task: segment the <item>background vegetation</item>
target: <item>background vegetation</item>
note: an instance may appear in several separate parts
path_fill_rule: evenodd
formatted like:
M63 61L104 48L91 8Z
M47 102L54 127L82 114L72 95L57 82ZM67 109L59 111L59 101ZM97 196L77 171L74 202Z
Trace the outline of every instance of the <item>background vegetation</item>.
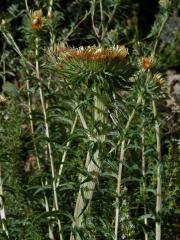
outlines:
M1 219L0 239L35 240L57 239L64 240L96 239L159 240L180 239L180 149L179 145L180 77L179 72L180 46L180 0L141 1L125 0L73 0L63 1L49 0L27 1L7 0L0 4L0 43L1 47L0 72L1 89L0 104L0 212Z

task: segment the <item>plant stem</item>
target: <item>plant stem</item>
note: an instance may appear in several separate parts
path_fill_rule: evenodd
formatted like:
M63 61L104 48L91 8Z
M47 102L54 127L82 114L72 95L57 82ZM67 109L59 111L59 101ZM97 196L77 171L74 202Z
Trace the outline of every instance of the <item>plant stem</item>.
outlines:
M33 144L36 157L36 161L38 169L39 170L41 170L40 162L39 160L37 148L35 143L34 134L34 126L32 116L32 108L30 92L29 80L27 80L26 83L27 90L28 104L28 112L30 123L32 139L33 139ZM43 192L44 198L44 200L46 212L49 212L49 205L47 197L45 192ZM52 240L54 240L55 239L53 233L53 227L49 224L48 223L49 233L49 238ZM41 185L43 189L45 185L45 184L41 178ZM28 75L28 72L27 73Z
M93 29L95 34L98 40L100 38L99 33L95 25L94 20L95 12L96 4L96 0L92 0L91 5L91 20Z
M118 172L117 179L117 186L116 191L117 195L116 200L115 220L115 236L114 240L118 240L118 236L119 220L119 197L121 190L121 189L122 171L124 162L125 148L125 142L126 144L125 136L135 115L136 111L136 107L135 107L129 117L127 123L125 127L125 133L122 140L120 150L120 156ZM137 106L141 103L142 99L142 97L143 96L139 95L137 100L136 105Z
M67 155L67 151L69 150L67 150L70 145L70 141L68 141L66 145L66 149L63 154L61 162L59 169L58 176L56 184L56 187L58 187L60 183L60 178L62 174L63 169L65 160ZM78 115L76 115L75 119L72 126L70 133L70 135L72 135L75 129L76 123L77 123Z
M156 140L157 146L156 144L157 158L157 181L156 198L156 212L157 216L159 214L161 210L162 200L161 177L161 163L162 159L161 152L161 144L160 133L160 129L159 124L157 118L157 112L155 100L152 101L153 108L153 112L155 120L155 124ZM158 219L158 221L156 221L156 240L161 240L161 224Z
M49 3L48 16L50 18L52 18L52 10L53 4L53 0L50 0Z
M141 150L142 166L142 171L143 181L142 185L143 191L143 195L146 188L145 178L146 174L146 167L145 150L145 129L144 125L145 127L145 121L143 117L142 121L142 125L141 142L142 147ZM147 214L147 210L145 202L144 204L144 214L145 216ZM144 223L147 227L148 224L148 220L146 216L144 219ZM148 235L146 231L144 231L144 234L145 240L148 240ZM144 112L145 99L144 101L143 99L142 104L142 112Z
M29 16L30 18L30 12L28 4L28 2L29 1L25 0L25 5L27 13Z
M153 112L155 120L155 124L156 140L157 145L156 148L158 160L157 163L157 180L156 199L156 214L160 214L159 213L161 209L162 201L162 194L161 171L161 162L162 158L161 153L161 144L160 133L160 129L159 124L157 120L157 112L155 100L153 98L152 102ZM153 50L152 54L153 58L156 52L160 36L162 32L166 22L167 22L169 16L167 11L166 13L165 11L165 15L164 17L157 36L155 41ZM161 223L157 221L156 222L156 240L161 240Z
M99 148L97 148L94 153L93 156L93 160L90 158L89 151L86 158L85 168L86 166L87 172L92 175L90 176L92 177L90 181L85 182L86 177L82 176L80 176L81 183L82 182L84 182L81 186L78 195L75 208L74 215L74 221L73 226L77 228L78 229L82 227L84 215L88 210L92 199L95 187L100 170L101 162L99 158ZM106 123L106 118L105 114L106 112L106 108L101 98L101 97L95 95L94 98L94 120L103 124ZM96 140L98 142L101 144L105 141L105 135L100 133L97 133ZM71 232L70 240L74 240L75 239L72 233ZM80 239L79 235L77 238L76 236L76 240Z
M145 182L143 181L145 181L146 167L145 152L145 130L144 126L143 127L142 130L141 138L142 150L142 168L143 184L143 191L145 190L146 186ZM146 204L144 204L144 215L148 214L147 213ZM146 217L144 219L144 223L147 227L148 224L148 221ZM148 240L148 236L147 232L144 232L145 240ZM143 119L143 124L144 125L144 120Z
M105 35L104 24L104 18L103 7L102 0L99 1L100 5L100 15L101 21L100 25L101 31L101 39L102 41Z
M9 239L9 235L8 231L4 222L6 219L5 209L3 201L3 189L2 174L2 169L0 164L0 213L2 224L2 229L8 239Z
M43 114L45 129L45 134L48 140L47 146L48 150L50 163L52 179L53 194L54 204L55 210L57 211L59 210L57 193L56 189L55 174L54 159L53 159L51 143L50 142L50 138L49 127L47 121L47 115L44 98L43 93L42 85L40 81L39 63L38 59L39 55L38 46L38 38L36 38L36 48L35 52L36 60L36 76L39 81L39 91L41 103ZM63 237L61 231L61 223L58 217L58 227L60 240L63 240Z

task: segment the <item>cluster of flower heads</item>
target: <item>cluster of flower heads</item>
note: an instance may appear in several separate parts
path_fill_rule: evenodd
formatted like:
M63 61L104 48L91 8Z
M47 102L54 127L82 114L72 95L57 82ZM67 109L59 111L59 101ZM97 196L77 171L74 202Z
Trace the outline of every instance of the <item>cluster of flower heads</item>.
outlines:
M38 30L38 31L42 29L45 23L45 16L44 18L42 10L38 10L31 12L30 16L31 20L31 26L33 30Z
M109 48L104 48L92 46L75 48L62 47L57 45L58 46L56 46L49 50L50 55L55 55L53 56L58 57L61 59L67 60L76 59L94 61L113 61L118 60L116 61L121 61L125 60L125 59L128 54L128 49L124 46L119 46L119 45Z

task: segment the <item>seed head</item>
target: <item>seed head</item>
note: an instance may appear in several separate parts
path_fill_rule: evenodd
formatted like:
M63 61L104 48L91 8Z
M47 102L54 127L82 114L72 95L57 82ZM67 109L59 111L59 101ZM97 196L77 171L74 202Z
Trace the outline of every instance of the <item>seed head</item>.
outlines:
M139 66L141 69L148 70L153 68L155 64L154 59L151 57L142 57L139 61Z
M31 13L31 26L33 30L41 30L43 28L45 21L45 19L43 15L42 10L37 10Z

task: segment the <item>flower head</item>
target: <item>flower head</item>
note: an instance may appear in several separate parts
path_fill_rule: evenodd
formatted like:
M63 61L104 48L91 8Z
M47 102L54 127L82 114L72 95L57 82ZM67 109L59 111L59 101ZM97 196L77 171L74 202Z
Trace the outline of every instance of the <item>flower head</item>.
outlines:
M142 57L139 61L139 66L141 69L148 70L153 68L155 63L154 59L151 57Z
M1 27L5 26L6 22L5 19L2 19L0 25Z
M7 100L3 95L0 95L0 105L2 105L6 104Z
M70 81L77 85L82 82L87 82L90 87L90 84L98 83L103 88L108 88L114 84L123 85L125 88L130 86L130 82L123 78L124 75L129 76L130 71L127 72L128 61L124 61L128 53L128 49L123 46L116 46L109 48L107 48L92 46L83 47L83 46L77 48L69 47L65 47L60 44L49 48L48 54L56 69L59 74L65 79Z
M67 60L74 59L78 59L90 61L114 61L116 60L121 61L125 59L128 53L128 49L123 46L117 46L110 48L105 49L105 48L98 47L92 46L84 47L82 46L78 48L68 48L59 46L55 46L51 51L51 53L57 57L58 54L60 58Z
M160 73L156 73L153 77L153 79L158 86L162 86L164 83L165 82L161 74Z
M45 21L45 19L43 15L42 10L37 10L31 13L31 26L33 30L41 30L43 28Z

